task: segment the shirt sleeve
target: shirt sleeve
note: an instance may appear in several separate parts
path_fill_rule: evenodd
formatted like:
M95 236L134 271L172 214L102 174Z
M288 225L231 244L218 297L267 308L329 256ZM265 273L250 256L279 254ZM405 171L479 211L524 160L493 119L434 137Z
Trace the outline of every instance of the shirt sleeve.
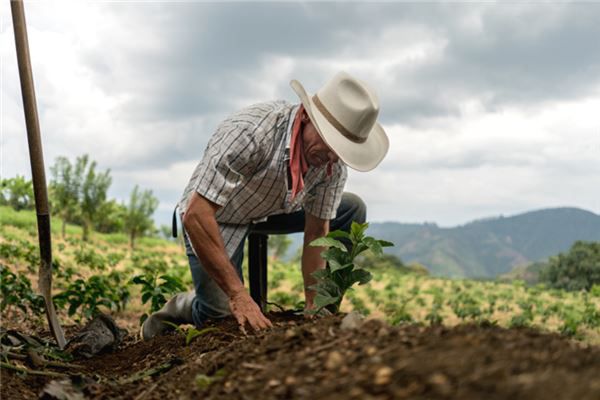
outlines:
M310 191L304 201L303 207L307 213L322 219L331 220L336 217L337 210L341 201L345 184L347 177L347 167L338 161L333 167L332 175L329 178L324 171L324 178L316 185Z
M208 144L203 158L198 168L198 178L195 190L205 198L221 206L226 205L235 189L258 169L263 159L263 152L255 136L255 127L249 124L226 120L220 125Z

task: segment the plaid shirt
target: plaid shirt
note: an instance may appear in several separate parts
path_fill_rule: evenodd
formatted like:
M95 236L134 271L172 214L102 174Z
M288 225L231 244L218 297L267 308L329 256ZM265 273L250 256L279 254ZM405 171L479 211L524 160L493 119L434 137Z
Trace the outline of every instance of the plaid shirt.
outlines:
M315 168L311 166L304 177L305 188L291 201L291 176L289 171L290 143L293 122L299 106L282 101L254 104L234 114L222 122L208 144L202 159L194 171L178 205L180 214L185 214L189 200L194 192L221 206L216 215L228 255L231 257L248 232L251 223L264 222L268 216L295 212L302 209L321 219L333 219L340 203L347 174L346 166L341 162L334 163L331 177L327 175L326 166Z

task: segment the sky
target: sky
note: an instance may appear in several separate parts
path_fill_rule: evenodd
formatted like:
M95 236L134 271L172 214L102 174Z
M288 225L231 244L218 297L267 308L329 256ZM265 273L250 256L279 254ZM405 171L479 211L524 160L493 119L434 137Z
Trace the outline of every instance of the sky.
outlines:
M548 207L579 207L600 215L600 3L523 2L493 3L488 2L432 3L354 2L346 3L103 1L29 1L25 7L46 170L59 155L72 159L88 153L101 170L110 169L113 180L108 196L126 202L134 185L151 190L161 202L155 216L157 224L166 224L214 129L228 114L256 102L280 99L299 102L288 82L297 78L312 95L338 71L345 71L370 84L380 99L379 120L390 138L390 150L383 162L369 173L350 171L346 189L366 200L369 221L434 222L442 226L456 226L484 217L505 216ZM1 104L0 177L31 176L9 1L0 2Z

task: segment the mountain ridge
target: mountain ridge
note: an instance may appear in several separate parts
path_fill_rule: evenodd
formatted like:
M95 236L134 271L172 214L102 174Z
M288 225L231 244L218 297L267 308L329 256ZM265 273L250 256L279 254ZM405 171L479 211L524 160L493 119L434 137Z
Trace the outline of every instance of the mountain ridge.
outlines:
M413 224L405 224L398 222L371 223L367 233L371 236L394 242L397 246L387 249L387 253L399 256L405 263L418 262L424 265L435 275L454 277L471 277L492 278L510 271L514 267L541 260L567 250L576 240L600 241L600 216L590 211L572 207L560 207L534 210L514 215L483 218L454 227L440 227L435 223Z

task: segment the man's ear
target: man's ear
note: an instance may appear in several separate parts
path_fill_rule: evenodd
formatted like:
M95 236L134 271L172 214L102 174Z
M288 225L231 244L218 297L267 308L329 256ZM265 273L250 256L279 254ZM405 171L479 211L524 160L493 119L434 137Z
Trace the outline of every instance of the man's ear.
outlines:
M310 120L306 111L307 110L303 110L302 113L302 122L305 123L310 121Z

